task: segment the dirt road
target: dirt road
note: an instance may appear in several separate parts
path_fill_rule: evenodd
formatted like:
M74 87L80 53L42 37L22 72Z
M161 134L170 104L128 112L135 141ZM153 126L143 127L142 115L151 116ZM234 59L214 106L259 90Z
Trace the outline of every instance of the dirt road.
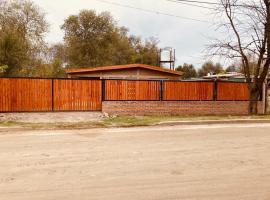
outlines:
M270 200L270 124L261 124L263 125L194 126L152 127L146 128L112 129L79 130L73 131L11 131L7 133L4 129L0 130L0 200L7 200L154 200L183 200L188 199L195 200Z

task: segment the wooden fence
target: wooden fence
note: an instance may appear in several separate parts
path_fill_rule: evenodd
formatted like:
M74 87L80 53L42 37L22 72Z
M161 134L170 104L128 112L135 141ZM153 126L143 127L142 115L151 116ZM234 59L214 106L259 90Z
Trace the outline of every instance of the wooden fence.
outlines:
M24 112L47 111L96 111L101 110L101 80L79 80L57 79L39 79L17 78L0 78L0 112Z
M54 100L54 104L53 106L55 111L80 111L101 110L101 81L97 80L63 80L55 79L53 83L54 87L53 86Z
M169 101L176 100L185 100L202 101L206 101L213 100L214 94L213 92L214 84L213 82L184 82L166 81L164 83L163 100L171 100Z
M142 100L151 101L160 99L160 82L158 81L139 81L119 80L106 80L105 83L105 95L104 100L137 100L137 101Z
M234 101L249 100L250 98L249 88L247 83L242 83L224 82L218 82L217 87L217 100L224 101Z
M97 111L102 110L102 100L105 101L249 101L249 91L247 83L218 82L192 82L170 81L154 81L132 80L85 80L63 79L42 79L20 78L0 78L0 112L22 112L45 111Z
M2 78L0 80L0 112L12 112L35 111L51 111L52 107L52 81L45 79L26 79L20 78L16 79Z
M150 101L217 101L249 101L249 94L248 83L240 83L226 82L216 81L218 82L210 81L184 82L185 81L141 81L119 80L104 80L104 95L103 100L108 101L137 101L141 100Z

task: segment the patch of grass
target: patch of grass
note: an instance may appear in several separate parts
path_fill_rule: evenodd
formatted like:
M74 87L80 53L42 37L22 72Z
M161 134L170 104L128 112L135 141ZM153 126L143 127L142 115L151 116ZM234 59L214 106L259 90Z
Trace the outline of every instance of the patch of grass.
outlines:
M107 126L102 122L79 122L77 123L59 123L51 124L51 127L54 129L79 129L96 128L103 128Z
M130 117L122 117L108 118L103 121L106 126L118 126L123 127L142 126L146 126L158 124L161 122L165 122L184 121L194 121L215 120L223 120L244 119L270 119L270 115L264 115L244 116L232 116L229 115L225 116L144 116L138 117L140 116Z
M0 122L0 126L7 127L21 126L21 123L12 121L3 121L5 122Z
M115 117L113 118L107 118L103 120L104 124L108 126L125 127L142 126L146 126L153 125L161 121L160 120L158 117Z
M197 122L195 121L214 120L222 120L245 119L270 119L270 115L256 115L252 116L145 116L123 117L113 117L105 118L100 121L96 121L72 123L28 123L12 121L0 122L0 126L5 127L16 127L30 129L83 129L96 128L119 127L126 127L147 126L156 125L162 122L190 121Z

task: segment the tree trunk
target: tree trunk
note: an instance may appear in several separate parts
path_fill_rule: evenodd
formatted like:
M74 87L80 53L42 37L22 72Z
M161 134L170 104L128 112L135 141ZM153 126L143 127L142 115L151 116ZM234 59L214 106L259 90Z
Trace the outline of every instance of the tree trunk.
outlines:
M249 110L249 114L257 114L258 112L258 103L262 90L262 84L258 83L251 83L250 86L249 91L250 89L250 95Z

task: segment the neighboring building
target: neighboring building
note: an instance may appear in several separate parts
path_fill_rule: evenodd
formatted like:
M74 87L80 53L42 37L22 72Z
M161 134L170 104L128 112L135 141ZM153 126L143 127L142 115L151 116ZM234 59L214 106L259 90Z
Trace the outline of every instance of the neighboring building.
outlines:
M129 65L124 65L108 66L92 68L87 68L70 70L66 70L66 74L67 73L69 78L82 78L105 79L132 79L155 80L181 80L182 78L183 72L166 69L160 67L141 64L127 64Z
M246 82L246 78L245 77L242 73L234 72L229 72L225 74L208 75L203 77L203 79L213 80L217 79L220 80L224 80L236 82Z
M245 78L244 74L236 72L229 72L225 74L208 75L203 77L203 80L225 80L235 82L246 82L246 76ZM267 79L268 86L269 85L268 87L270 87L270 78L269 76ZM254 76L252 74L251 78L253 81Z

